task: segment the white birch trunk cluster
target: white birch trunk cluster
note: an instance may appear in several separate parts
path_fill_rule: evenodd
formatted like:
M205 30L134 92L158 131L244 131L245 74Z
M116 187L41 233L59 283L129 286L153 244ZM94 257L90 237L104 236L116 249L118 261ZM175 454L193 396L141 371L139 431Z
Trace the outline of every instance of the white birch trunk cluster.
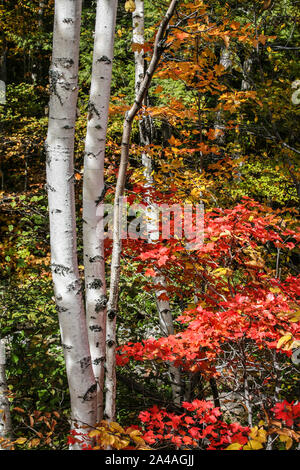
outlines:
M115 420L116 380L116 317L118 306L121 246L119 208L124 191L132 121L142 104L161 54L160 42L165 35L167 26L174 12L178 0L172 0L169 9L160 26L155 42L153 56L145 76L140 69L139 76L143 79L135 102L125 118L123 131L121 159L115 197L113 248L111 268L110 292L106 313L106 293L102 219L105 190L104 175L104 160L112 68L117 0L97 0L97 6L93 61L88 120L85 147L83 197L83 229L86 311L82 294L82 284L78 268L74 179L74 142L78 89L78 64L82 0L56 0L55 7L52 62L50 72L50 95L48 133L45 145L47 166L47 184L50 226L51 266L71 401L72 427L85 434L103 417L104 392L103 383L105 374L105 404L104 419ZM74 444L71 449L81 448Z
M82 285L78 270L74 184L74 139L76 112L78 92L78 69L81 14L81 0L56 0L55 8L52 62L50 72L50 88L49 119L47 140L45 145L47 157L47 183L50 225L51 263L55 296L58 313L71 401L72 418L72 425L80 430L85 425L94 425L96 421L96 383L92 368L82 293Z

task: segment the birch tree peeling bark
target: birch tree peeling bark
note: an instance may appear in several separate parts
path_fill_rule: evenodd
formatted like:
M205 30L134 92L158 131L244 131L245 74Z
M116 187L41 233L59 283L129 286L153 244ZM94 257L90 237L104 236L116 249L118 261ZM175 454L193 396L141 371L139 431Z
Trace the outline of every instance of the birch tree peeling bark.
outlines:
M120 263L122 246L121 237L121 227L122 199L124 192L129 153L129 148L132 124L134 118L141 107L164 48L164 44L166 39L168 26L177 6L178 0L172 0L166 14L160 24L155 40L152 58L135 100L130 110L126 113L123 125L123 131L121 147L121 156L118 176L115 194L114 209L113 246L111 266L110 287L107 311L106 338L106 370L105 387L106 391L105 402L105 418L109 421L115 420L116 382L116 361L115 357L116 339L116 317L118 309L119 286L120 272Z
M71 401L71 413L72 425L80 429L83 423L89 425L94 425L96 421L96 384L92 368L82 293L82 287L78 269L74 185L74 165L73 161L74 145L74 132L78 91L78 67L81 12L81 0L56 0L55 8L52 62L50 70L50 95L48 133L46 143L47 181L50 227L51 261L52 273L56 303L58 312Z
M103 398L104 376L105 343L106 305L106 288L104 251L103 202L105 194L104 169L104 162L111 82L115 29L118 0L98 0L97 4L92 72L89 105L89 110L85 148L83 192L83 234L86 302L86 314L90 349L93 369L97 385L97 423L103 418Z

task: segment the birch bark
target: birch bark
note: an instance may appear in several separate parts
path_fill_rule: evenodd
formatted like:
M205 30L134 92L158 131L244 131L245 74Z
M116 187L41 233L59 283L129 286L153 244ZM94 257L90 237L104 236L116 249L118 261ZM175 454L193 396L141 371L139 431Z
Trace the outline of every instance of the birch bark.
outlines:
M104 359L105 360L106 290L104 250L103 203L105 193L104 170L104 162L112 70L116 15L118 0L98 0L97 4L92 72L89 105L89 112L85 145L83 192L83 234L86 302L86 314L89 342L93 368L97 384L97 422L103 418Z
M78 269L74 185L74 165L73 161L74 145L74 132L78 91L78 67L81 12L81 0L56 0L55 7L52 62L50 70L50 95L48 133L45 146L46 150L47 184L50 224L51 263L55 296L58 313L71 401L71 413L72 425L77 427L79 433L83 424L94 425L96 421L96 384L92 368L82 293L82 287Z

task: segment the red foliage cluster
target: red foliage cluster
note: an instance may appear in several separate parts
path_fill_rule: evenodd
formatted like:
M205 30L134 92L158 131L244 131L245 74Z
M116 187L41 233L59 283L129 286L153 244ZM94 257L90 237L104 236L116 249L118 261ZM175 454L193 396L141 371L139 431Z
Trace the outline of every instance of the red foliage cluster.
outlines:
M237 442L243 445L248 441L248 434L250 430L248 427L244 427L236 423L227 424L222 420L220 409L213 406L212 402L206 401L195 400L191 403L183 402L182 407L187 411L179 415L160 409L155 406L149 410L141 412L139 417L143 424L145 431L143 437L145 441L151 445L159 446L172 444L178 449L186 448L184 449L196 448L206 450L220 450L225 448L232 443Z
M285 422L286 425L290 427L294 426L295 423L298 418L300 418L300 403L294 404L294 401L290 403L285 400L283 402L277 403L276 404L271 410L274 414L276 418L281 420ZM298 421L298 427L300 424L299 419Z
M220 310L213 310L205 309L200 306L195 309L187 311L181 316L176 319L188 325L184 331L168 337L162 337L158 339L151 338L140 343L128 343L121 348L121 353L118 357L118 365L125 365L131 357L137 360L149 360L158 359L166 361L172 361L176 366L181 365L193 371L209 368L210 362L216 358L217 354L221 352L223 343L237 341L241 338L247 338L254 341L259 348L265 347L276 348L277 343L281 336L283 331L291 333L295 339L299 334L299 325L295 323L289 323L285 316L278 316L285 312L290 312L290 308L286 294L276 294L256 286L249 286L243 289L243 295L238 294L229 301L219 302ZM286 293L290 292L297 282L297 278L291 278L283 284ZM291 355L290 351L284 352ZM277 281L273 280L276 286Z
M151 338L138 343L129 343L121 347L117 360L119 365L124 365L132 358L140 361L157 359L173 362L175 366L181 366L192 371L200 370L210 372L214 361L226 342L238 342L242 339L250 340L259 348L275 348L283 334L290 333L293 339L299 338L299 323L289 321L289 315L297 310L296 298L300 293L299 277L289 275L283 282L274 276L274 269L268 265L267 258L268 252L275 252L279 248L283 251L293 249L300 240L300 233L286 228L279 214L271 213L269 209L245 197L243 202L232 209L215 209L205 215L205 241L198 251L188 253L177 240L170 240L167 247L159 243L135 257L146 264L146 274L153 275L158 271L164 269L164 274L171 284L173 280L182 283L181 272L184 272L186 284L197 282L197 277L205 285L205 289L201 294L201 303L195 308L187 310L176 320L187 328L167 338ZM174 286L168 285L167 292L173 292ZM140 270L145 269L145 264L141 264ZM291 351L285 351L289 356Z

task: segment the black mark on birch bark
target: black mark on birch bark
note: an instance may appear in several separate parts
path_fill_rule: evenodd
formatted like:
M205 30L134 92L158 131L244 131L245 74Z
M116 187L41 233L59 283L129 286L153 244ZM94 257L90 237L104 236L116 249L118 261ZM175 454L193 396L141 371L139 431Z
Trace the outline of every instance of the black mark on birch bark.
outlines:
M102 330L102 328L98 325L92 325L88 327L90 328L89 329L92 331L97 332L101 332Z
M47 189L50 190L52 192L56 192L56 189L50 185L49 184L45 184L46 191Z
M84 357L84 358L80 360L80 367L82 372L84 372L85 369L90 366L91 362L91 358L89 355L88 357Z
M164 309L164 311L163 309L161 313L165 315L170 313L170 310L168 309Z
M98 289L102 287L103 285L102 281L100 280L102 279L94 279L93 281L88 284L88 288L91 289Z
M96 107L94 103L90 101L88 104L88 120L92 119L93 113L99 117L97 118L100 118L100 114Z
M111 309L108 313L108 317L111 321L112 320L116 317L117 313L116 311L112 309L112 311Z
M70 273L71 269L68 267L61 265L52 263L51 266L55 274L65 275L66 274Z
M97 255L93 257L91 257L89 258L89 262L92 263L103 260L105 258L101 257L103 256Z
M62 100L59 94L58 95L57 87L59 79L61 76L61 74L56 70L50 69L49 73L50 87L50 93L53 94L57 97L59 101L61 106L63 105Z
M107 302L107 297L104 295L98 299L98 300L95 306L95 310L97 313L106 308Z
M100 364L102 361L103 363L105 358L104 357L100 357L98 358L97 358L93 360L93 364L96 365Z
M74 60L71 58L66 58L62 57L64 58L56 58L55 61L55 65L58 64L63 67L67 69L71 68L74 64ZM61 79L61 76L60 77Z
M64 313L68 311L68 309L66 307L57 305L56 308L58 313Z
M97 59L97 62L104 62L106 64L111 64L112 61L106 56L104 54L101 58Z
M97 205L104 200L104 199L107 189L106 185L104 185L104 187L101 193L97 199L95 200L95 204Z
M80 280L77 279L73 281L67 286L67 289L69 292L77 290L75 291L77 291L82 289L82 285Z
M91 401L94 397L95 393L97 389L97 385L96 383L92 385L82 397L83 401ZM79 398L81 398L80 396Z

